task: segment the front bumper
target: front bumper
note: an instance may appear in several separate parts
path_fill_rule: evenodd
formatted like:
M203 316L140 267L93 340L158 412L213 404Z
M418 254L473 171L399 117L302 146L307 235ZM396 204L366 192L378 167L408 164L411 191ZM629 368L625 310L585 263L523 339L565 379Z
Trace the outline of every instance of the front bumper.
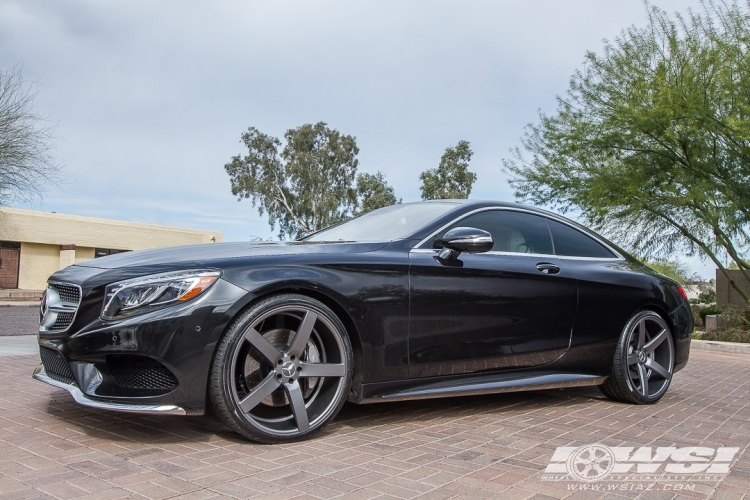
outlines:
M76 401L86 406L139 413L160 414L201 415L205 412L207 383L214 349L226 326L247 300L247 291L220 279L207 293L194 301L118 321L103 321L97 316L101 307L99 299L88 307L94 311L81 310L78 315L84 319L74 324L70 331L58 332L39 331L38 339L43 363L34 373L32 378L69 391Z
M33 373L32 377L37 380L59 388L67 390L73 397L76 402L82 405L99 409L114 410L123 412L153 414L182 415L188 414L182 407L171 405L130 404L96 400L88 397L81 391L75 383L68 383L57 380L48 376L44 369L43 364L40 364Z

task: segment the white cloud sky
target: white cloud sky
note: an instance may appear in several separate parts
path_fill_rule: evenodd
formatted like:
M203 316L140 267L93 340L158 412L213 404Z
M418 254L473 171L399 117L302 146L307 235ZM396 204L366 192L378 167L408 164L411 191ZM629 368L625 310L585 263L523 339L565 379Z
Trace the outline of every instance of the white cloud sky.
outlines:
M242 150L240 135L249 125L280 138L288 128L319 121L358 138L360 171L382 171L404 201L419 199L419 172L436 166L444 149L462 139L470 141L475 154L470 167L479 174L471 198L514 199L500 165L539 111L553 111L556 95L564 93L571 73L581 66L585 50L600 50L604 38L613 38L628 25L645 23L646 11L641 0L561 0L443 2L433 1L269 1L263 2L0 0L0 65L6 70L22 64L25 77L39 83L35 110L60 124L58 155L70 176L66 184L48 189L43 203L25 208L223 231L225 242L275 234L248 201L235 201L223 165ZM698 0L655 1L668 12L698 6ZM704 276L714 272L694 259L683 259Z

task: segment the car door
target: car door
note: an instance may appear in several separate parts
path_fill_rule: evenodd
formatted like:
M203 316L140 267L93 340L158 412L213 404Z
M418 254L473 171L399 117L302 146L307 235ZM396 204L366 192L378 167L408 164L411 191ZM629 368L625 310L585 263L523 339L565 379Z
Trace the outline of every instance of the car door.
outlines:
M445 227L410 252L409 377L423 377L471 373L543 365L560 357L568 348L577 305L577 284L573 273L555 256L547 218L521 211L491 209L472 213ZM473 227L487 231L493 236L494 246L490 252L474 254L461 253L456 261L443 261L437 257L444 233L455 227Z

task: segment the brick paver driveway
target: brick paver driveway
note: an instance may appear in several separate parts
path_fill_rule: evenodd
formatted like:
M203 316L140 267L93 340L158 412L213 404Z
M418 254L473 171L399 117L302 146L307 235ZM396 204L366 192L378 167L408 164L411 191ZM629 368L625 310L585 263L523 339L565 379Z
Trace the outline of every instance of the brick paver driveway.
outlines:
M654 407L611 403L594 388L535 392L441 400L345 407L340 416L316 439L298 444L269 446L249 443L228 432L212 417L147 417L88 410L74 404L67 393L31 380L30 374L38 362L34 356L0 357L0 498L123 498L208 498L224 496L243 498L483 498L613 498L620 497L671 498L677 494L658 483L647 492L648 483L616 485L631 489L606 492L604 483L588 484L603 490L572 491L584 483L542 481L542 474L556 447L600 443L610 446L703 446L707 447L738 446L740 450L729 474L714 482L692 482L691 490L678 492L690 498L742 498L750 489L750 356L694 351L687 369L678 374L667 396Z

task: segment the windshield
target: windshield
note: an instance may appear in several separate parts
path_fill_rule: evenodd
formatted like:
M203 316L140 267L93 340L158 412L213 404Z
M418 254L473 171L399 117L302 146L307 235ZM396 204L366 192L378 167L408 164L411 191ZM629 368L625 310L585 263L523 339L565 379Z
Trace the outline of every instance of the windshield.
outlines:
M390 241L405 237L426 224L455 208L457 204L446 202L428 203L399 204L378 209L335 226L323 230L303 239L307 241Z

